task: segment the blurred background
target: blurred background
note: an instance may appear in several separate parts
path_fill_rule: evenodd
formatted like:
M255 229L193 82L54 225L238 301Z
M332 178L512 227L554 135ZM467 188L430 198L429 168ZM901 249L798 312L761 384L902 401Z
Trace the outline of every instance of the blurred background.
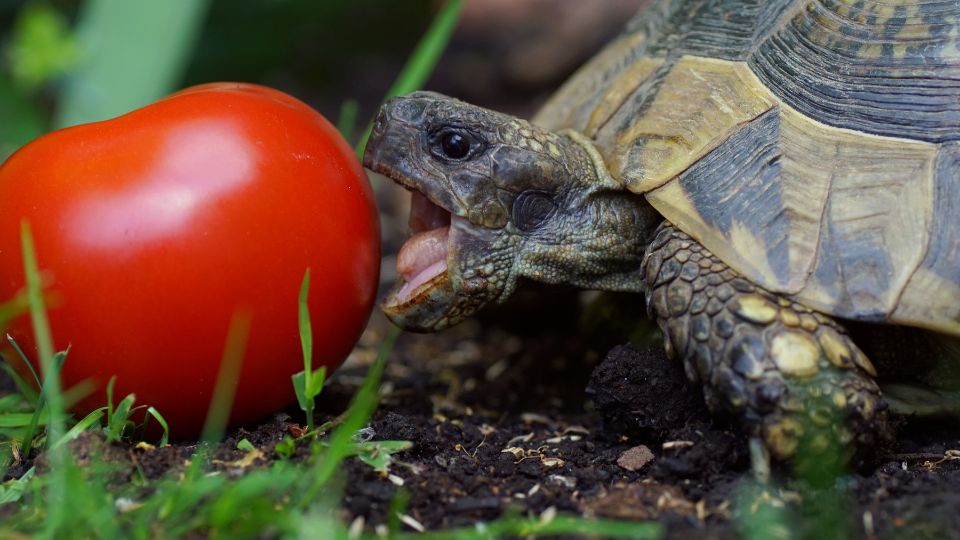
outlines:
M0 161L28 141L52 129L114 117L151 102L182 87L213 81L247 81L273 86L304 100L336 124L344 110L357 115L355 135L360 133L443 1L433 0L0 0ZM573 71L615 35L645 0L466 0L458 27L427 88L520 116L529 116ZM406 234L406 194L374 178L382 211L385 248L383 282L395 279L389 253L395 253Z
M203 82L230 80L255 82L276 87L305 100L335 122L344 103L353 100L359 105L359 119L368 119L441 3L437 0L81 0L0 0L0 158L48 129L113 117L145 104L179 88ZM428 88L524 116L620 28L643 0L467 0L458 29Z

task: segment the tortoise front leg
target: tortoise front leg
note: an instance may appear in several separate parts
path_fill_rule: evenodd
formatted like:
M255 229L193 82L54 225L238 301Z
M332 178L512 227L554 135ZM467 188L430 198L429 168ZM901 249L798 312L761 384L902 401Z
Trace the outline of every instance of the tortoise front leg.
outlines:
M868 448L886 433L885 414L873 367L842 327L831 319L763 289L740 276L701 245L668 223L663 223L647 250L643 263L648 310L664 332L667 353L682 360L688 379L701 385L707 404L712 411L733 415L778 461L793 458L803 444L804 452L827 455L847 462L854 451Z

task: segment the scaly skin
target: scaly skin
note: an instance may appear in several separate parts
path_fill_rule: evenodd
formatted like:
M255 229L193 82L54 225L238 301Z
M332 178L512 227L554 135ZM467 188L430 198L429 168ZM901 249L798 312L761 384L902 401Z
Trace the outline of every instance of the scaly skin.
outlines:
M885 413L872 364L834 320L760 288L740 276L693 239L670 224L663 223L649 247L642 263L649 311L664 332L667 353L682 360L688 379L702 386L706 402L713 411L735 416L750 435L760 437L774 457L782 461L793 457L805 439L811 452L869 447L885 429Z
M399 301L392 294L382 307L390 320L412 331L436 331L457 324L491 302L502 302L511 295L521 277L547 283L617 291L640 291L639 267L644 247L661 219L643 197L624 190L606 171L598 153L581 134L549 132L525 121L429 92L420 92L386 102L378 115L363 158L365 166L419 192L451 214L446 272L410 298ZM455 132L469 139L473 145L468 157L458 160L442 155L442 133Z
M388 297L383 308L392 321L408 330L435 331L458 323L488 304L507 299L521 278L593 289L646 292L650 311L667 334L666 347L684 363L688 376L701 385L712 410L732 415L779 460L791 459L806 442L812 456L833 456L844 462L858 449L869 449L885 430L885 413L871 364L839 325L828 318L759 288L736 273L686 235L670 225L639 195L630 192L609 174L601 156L584 136L568 132L552 133L527 122L431 93L417 93L389 101L381 110L365 154L364 165L423 195L451 214L445 271L402 299L396 291ZM445 154L444 137L451 132L470 144L454 156Z

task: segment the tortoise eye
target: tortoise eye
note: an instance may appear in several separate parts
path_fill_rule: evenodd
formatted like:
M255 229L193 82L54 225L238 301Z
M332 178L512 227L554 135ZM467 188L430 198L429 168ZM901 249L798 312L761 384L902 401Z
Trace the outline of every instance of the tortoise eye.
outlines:
M448 158L457 160L462 159L468 155L470 151L470 141L464 136L456 132L451 131L444 133L441 137L441 148L444 155Z
M447 126L432 133L429 138L430 153L438 159L445 162L461 162L473 158L483 152L484 142L482 138L464 128Z
M525 232L530 232L542 225L556 211L557 207L552 195L546 192L538 191L525 191L518 195L512 206L512 219L514 226Z

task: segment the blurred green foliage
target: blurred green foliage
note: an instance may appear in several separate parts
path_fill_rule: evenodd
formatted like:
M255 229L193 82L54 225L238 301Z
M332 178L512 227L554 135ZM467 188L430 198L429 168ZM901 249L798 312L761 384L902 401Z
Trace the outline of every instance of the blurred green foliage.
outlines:
M45 120L43 114L23 93L16 89L9 78L0 74L0 161L27 142L43 133L45 129Z
M178 83L196 39L209 2L202 0L87 0L81 8L75 30L75 39L83 55L67 73L65 83L60 88L59 105L54 121L55 128L114 117L153 101L172 91Z
M113 117L144 105L184 86L220 80L256 82L279 88L305 100L335 121L345 100L357 101L361 119L370 115L431 20L437 3L429 0L183 0L0 0L0 161L28 141L50 129Z
M48 4L28 4L18 15L9 49L9 59L11 75L15 83L27 90L33 89L47 81L67 72L80 58L79 47L63 14Z

